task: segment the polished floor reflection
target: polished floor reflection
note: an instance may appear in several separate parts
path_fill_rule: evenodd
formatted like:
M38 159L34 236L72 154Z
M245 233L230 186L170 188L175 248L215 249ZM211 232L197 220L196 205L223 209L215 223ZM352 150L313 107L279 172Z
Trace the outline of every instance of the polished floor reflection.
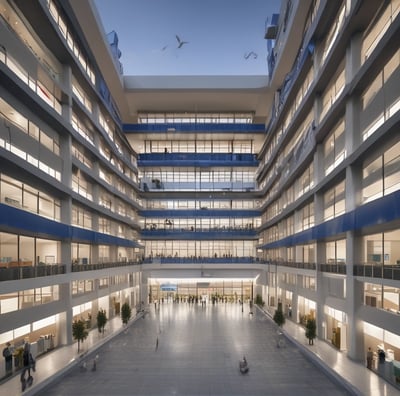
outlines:
M138 320L124 331L87 358L87 369L83 370L77 366L63 378L58 378L56 383L37 393L43 395L225 395L345 395L347 391L307 359L297 346L286 339L281 348L277 347L278 336L275 324L260 311L255 308L251 315L248 307L233 303L221 303L204 307L197 305L166 303L155 309L153 305L144 319ZM249 374L244 375L240 373L238 365L244 354L247 358L250 368ZM92 371L94 355L98 355L96 370Z

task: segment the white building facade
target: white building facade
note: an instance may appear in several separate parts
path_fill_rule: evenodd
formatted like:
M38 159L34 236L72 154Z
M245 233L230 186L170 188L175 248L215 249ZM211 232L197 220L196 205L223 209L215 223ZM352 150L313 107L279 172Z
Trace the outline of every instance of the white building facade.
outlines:
M387 361L400 360L400 135L399 131L400 85L400 38L399 1L319 0L283 1L279 17L274 15L266 31L269 76L237 77L144 77L122 76L115 46L119 43L113 34L110 48L92 2L41 0L28 2L0 0L0 117L0 343L12 342L16 347L26 340L34 344L38 353L73 342L71 324L76 318L85 320L89 329L96 326L96 313L103 308L109 317L119 316L122 303L136 308L162 296L162 283L167 278L178 285L164 289L179 295L254 300L258 294L272 314L280 302L288 319L304 325L309 318L316 318L318 337L357 360L364 360L367 347L385 349ZM179 278L187 282L179 293Z

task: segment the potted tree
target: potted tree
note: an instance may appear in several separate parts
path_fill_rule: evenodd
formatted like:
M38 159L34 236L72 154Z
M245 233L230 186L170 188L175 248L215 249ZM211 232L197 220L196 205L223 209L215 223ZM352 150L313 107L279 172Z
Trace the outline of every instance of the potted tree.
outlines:
M72 334L74 339L78 341L78 354L80 350L80 342L83 342L88 336L88 331L86 330L86 326L84 321L82 320L75 320L72 325Z
M126 302L122 305L121 310L121 317L123 324L127 324L131 317L131 309L130 305Z
M104 329L108 319L107 318L106 312L104 309L100 309L98 312L97 317L97 325L99 332L104 334Z
M278 304L278 308L277 308L273 317L274 322L280 327L282 327L285 322L285 318L282 309L282 304L280 301Z
M262 308L263 306L264 308L265 303L262 299L261 295L259 294L256 295L255 303Z
M309 345L313 345L313 341L316 337L316 322L314 318L308 318L307 322L306 323L306 330L305 334L309 341Z

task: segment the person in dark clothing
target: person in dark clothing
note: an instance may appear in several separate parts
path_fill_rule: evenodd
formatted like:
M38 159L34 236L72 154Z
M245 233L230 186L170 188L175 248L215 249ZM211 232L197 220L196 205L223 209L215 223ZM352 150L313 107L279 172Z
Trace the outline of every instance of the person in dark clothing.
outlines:
M32 371L36 371L35 368L35 361L33 358L31 351L31 345L27 341L24 346L24 352L22 356L23 357L24 365L24 369L22 370L21 379L24 378L25 380L25 375L28 370L28 379L31 375L31 369L32 367Z
M30 349L30 345L27 341L24 346L23 359L23 369L21 375L22 390L24 391L26 387L26 385L30 386L31 385L33 381L33 377L31 375L31 367L34 372L35 370L35 361L32 356ZM25 377L26 373L28 370L28 377L26 381Z
M24 377L27 370L28 372L28 376L32 375L31 374L31 358L30 345L29 343L25 343L24 348L23 357L24 373Z
M6 374L8 375L12 373L12 358L13 358L11 345L8 341L3 351L3 357L5 358Z

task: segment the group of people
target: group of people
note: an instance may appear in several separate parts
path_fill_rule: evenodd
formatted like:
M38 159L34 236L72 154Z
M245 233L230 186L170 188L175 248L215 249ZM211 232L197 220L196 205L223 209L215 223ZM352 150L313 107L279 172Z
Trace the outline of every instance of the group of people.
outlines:
M368 369L372 369L374 357L374 354L370 346L367 351L367 355L366 357L367 363L367 367ZM379 361L379 363L384 363L386 358L386 355L384 350L380 348L378 348L378 352L377 353Z
M33 381L33 378L31 374L31 368L34 373L36 369L36 364L35 360L32 355L30 348L30 343L25 341L22 354L23 366L20 377L22 385L22 390L24 391L26 387L31 385ZM5 365L6 375L12 375L12 367L14 351L14 348L12 347L10 342L8 342L3 350L3 356L5 360ZM26 379L26 373L28 373L28 377Z

